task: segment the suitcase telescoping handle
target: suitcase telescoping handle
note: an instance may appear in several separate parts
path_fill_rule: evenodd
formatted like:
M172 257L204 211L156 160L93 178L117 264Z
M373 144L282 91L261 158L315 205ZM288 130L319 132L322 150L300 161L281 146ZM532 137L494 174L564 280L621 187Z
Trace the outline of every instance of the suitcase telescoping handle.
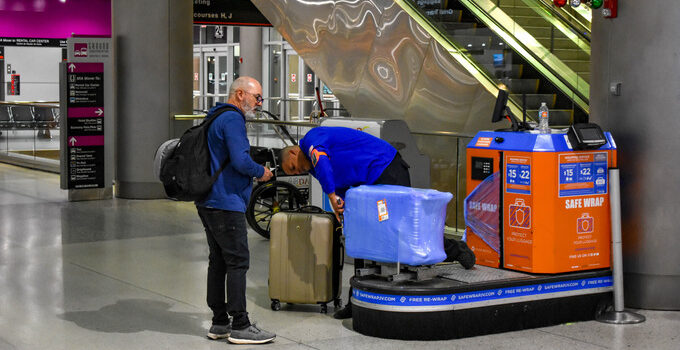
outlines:
M310 205L306 205L308 206L303 206L298 209L297 211L303 213L325 213L325 211L321 208L316 206Z
M344 237L342 229L342 226L338 226L335 231L340 231L336 234L338 234L337 242L336 242L339 246L339 253L340 259L338 268L341 270L343 269L345 257L345 250Z

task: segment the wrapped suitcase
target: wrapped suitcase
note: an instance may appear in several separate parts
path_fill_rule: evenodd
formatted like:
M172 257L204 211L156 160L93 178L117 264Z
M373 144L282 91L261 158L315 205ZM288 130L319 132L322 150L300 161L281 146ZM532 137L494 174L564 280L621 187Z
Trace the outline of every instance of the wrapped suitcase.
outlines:
M398 263L415 266L436 264L446 259L444 248L444 233L447 204L454 196L450 193L437 191L432 189L422 189L392 185L363 185L349 189L345 197L344 230L347 253L350 257L388 263Z
M327 312L327 303L333 301L336 308L341 305L340 295L340 279L344 256L340 239L340 228L334 215L315 207L304 207L296 212L280 212L273 215L270 225L269 295L272 302L270 307L277 312L281 307L281 302L296 304L320 304L322 314Z

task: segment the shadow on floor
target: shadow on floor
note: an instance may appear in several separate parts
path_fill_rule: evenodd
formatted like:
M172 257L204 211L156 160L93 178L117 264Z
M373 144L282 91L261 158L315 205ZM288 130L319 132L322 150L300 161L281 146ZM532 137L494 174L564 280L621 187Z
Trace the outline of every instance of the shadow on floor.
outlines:
M160 301L140 299L130 299L119 301L112 305L105 306L95 311L72 311L56 316L64 320L72 322L82 328L94 331L110 333L133 333L145 331L152 331L164 333L193 335L204 337L207 331L201 324L206 320L210 321L211 315L204 313L191 313L170 311L171 304Z

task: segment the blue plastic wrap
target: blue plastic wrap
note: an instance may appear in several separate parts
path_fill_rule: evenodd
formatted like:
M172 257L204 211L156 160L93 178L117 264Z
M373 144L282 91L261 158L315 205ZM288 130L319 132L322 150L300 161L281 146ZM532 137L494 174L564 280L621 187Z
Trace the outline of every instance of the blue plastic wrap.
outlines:
M464 216L466 225L496 252L500 254L499 219L500 176L500 172L497 172L489 176L478 185L464 200Z
M442 261L446 258L443 242L447 203L453 198L453 194L429 189L421 189L390 185L363 185L348 190L345 198L344 227L345 241L347 254L351 257L391 263L400 263L413 266L434 264Z

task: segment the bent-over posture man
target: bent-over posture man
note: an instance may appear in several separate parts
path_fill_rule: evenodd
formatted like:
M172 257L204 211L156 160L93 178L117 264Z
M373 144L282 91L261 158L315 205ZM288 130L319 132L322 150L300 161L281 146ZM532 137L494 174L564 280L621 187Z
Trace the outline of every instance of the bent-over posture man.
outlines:
M378 184L400 185L410 187L409 165L404 161L398 151L387 142L362 131L343 127L316 127L307 132L299 142L299 146L288 146L281 151L281 162L283 171L289 175L309 172L319 181L324 192L329 196L330 201L337 218L344 210L344 194L349 188L365 184L371 185ZM459 261L467 270L475 265L475 255L464 242L451 239L443 239L447 257L445 261ZM347 307L335 312L334 317L341 319L351 317L351 302L348 301ZM363 267L363 261L355 258L355 268Z
M228 338L229 342L240 344L257 344L271 342L276 335L260 329L250 323L246 309L246 274L249 268L249 254L245 213L252 187L252 179L256 177L260 181L267 181L273 176L270 170L254 162L249 155L250 147L245 124L245 116L254 116L255 109L262 103L262 88L258 81L249 77L240 77L231 84L227 103L238 110L227 110L214 120L209 129L208 136L212 172L217 171L226 162L226 166L220 174L206 199L196 203L197 210L205 229L209 250L209 260L207 282L207 303L213 312L212 325L207 336L211 339ZM212 110L225 106L219 102ZM225 280L228 294L225 301Z

